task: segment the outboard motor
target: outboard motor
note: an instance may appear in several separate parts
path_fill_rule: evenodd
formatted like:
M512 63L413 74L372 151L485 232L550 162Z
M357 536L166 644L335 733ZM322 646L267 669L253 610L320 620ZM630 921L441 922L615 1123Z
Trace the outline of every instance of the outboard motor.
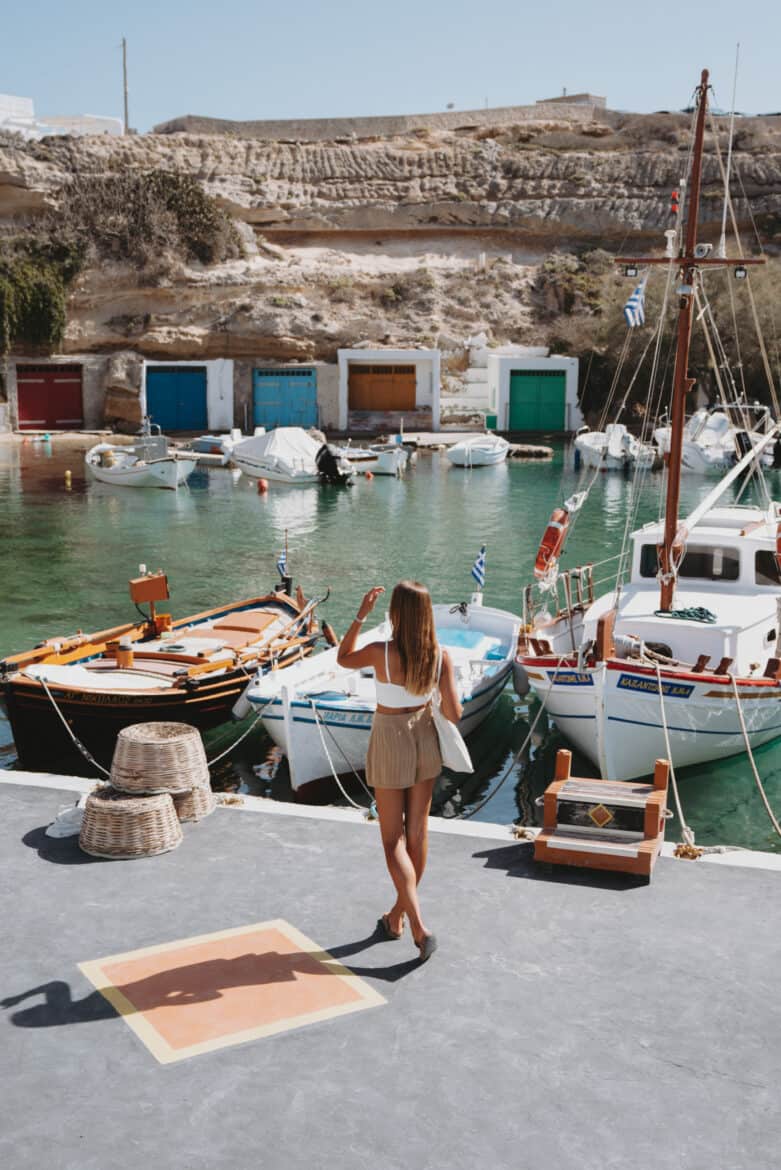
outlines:
M750 452L753 446L750 435L744 430L740 430L735 432L735 440L737 456L738 461Z
M343 484L346 478L340 469L339 458L335 451L325 442L319 450L315 458L316 465L322 482L332 484Z

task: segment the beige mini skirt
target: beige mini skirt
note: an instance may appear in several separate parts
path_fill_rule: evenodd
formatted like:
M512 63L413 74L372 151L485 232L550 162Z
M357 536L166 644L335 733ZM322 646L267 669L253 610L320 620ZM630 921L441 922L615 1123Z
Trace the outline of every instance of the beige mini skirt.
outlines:
M437 777L443 768L437 733L430 705L413 712L392 714L375 713L367 752L366 773L368 784L374 788L386 788L401 789L408 788L421 781Z

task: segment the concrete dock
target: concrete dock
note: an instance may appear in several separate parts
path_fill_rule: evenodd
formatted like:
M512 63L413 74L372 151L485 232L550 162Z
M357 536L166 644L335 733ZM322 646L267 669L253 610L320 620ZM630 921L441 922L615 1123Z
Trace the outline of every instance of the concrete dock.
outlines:
M781 1019L777 990L781 951L778 869L660 859L650 886L620 876L535 868L529 843L513 841L505 830L475 824L433 834L422 897L426 918L440 939L440 950L422 967L408 934L401 942L381 941L374 924L391 901L376 825L349 816L225 808L186 830L181 848L151 860L103 863L80 853L76 838L51 840L43 829L75 797L74 788L32 787L5 773L0 789L0 900L5 944L0 950L0 1161L7 1170L49 1166L62 1170L199 1170L336 1166L350 1170L596 1169L634 1167L707 1170L776 1170L781 1138Z

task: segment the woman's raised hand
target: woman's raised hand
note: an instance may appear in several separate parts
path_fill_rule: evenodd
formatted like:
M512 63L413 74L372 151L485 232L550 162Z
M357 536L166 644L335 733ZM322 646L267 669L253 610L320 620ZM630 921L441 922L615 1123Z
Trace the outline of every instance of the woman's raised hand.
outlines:
M363 599L359 607L357 616L359 620L364 620L372 611L378 599L385 591L384 587L380 586L376 586L368 590Z

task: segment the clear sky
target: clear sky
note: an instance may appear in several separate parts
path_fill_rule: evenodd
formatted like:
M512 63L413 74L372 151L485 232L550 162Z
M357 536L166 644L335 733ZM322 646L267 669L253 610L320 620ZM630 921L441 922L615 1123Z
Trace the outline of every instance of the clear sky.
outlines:
M453 103L456 109L531 103L536 99L583 90L606 96L612 108L649 111L685 107L703 66L711 69L717 106L730 105L736 42L742 44L737 108L747 112L781 111L781 76L777 66L781 35L780 0L693 0L679 4L630 0L471 0L367 0L363 3L309 0L140 0L126 5L96 0L17 0L5 6L0 37L0 91L33 98L38 115L81 113L122 115L120 38L128 37L131 124L142 131L177 115L191 113L238 119L338 116L438 111Z

